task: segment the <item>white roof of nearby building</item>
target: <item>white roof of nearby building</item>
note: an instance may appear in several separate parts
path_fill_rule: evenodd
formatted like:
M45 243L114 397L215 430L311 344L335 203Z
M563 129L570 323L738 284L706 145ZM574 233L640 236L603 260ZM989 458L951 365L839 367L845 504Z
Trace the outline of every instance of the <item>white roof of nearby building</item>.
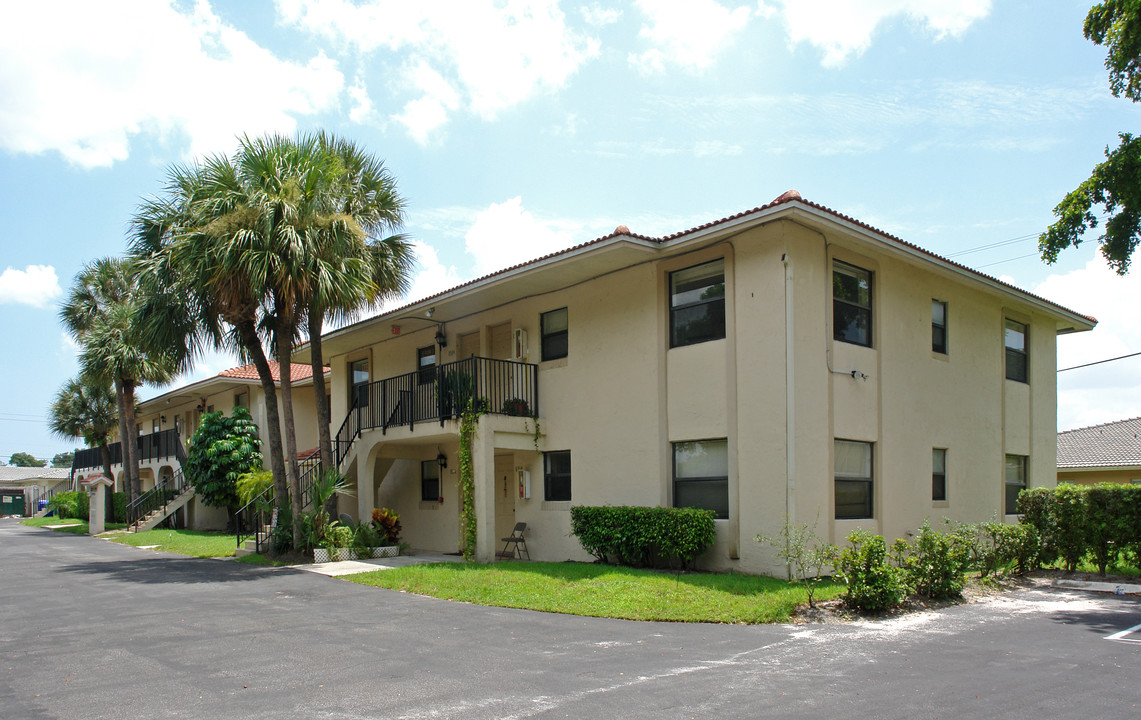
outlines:
M56 480L68 479L70 475L70 468L28 467L2 466L0 470L0 483L11 483L37 479Z

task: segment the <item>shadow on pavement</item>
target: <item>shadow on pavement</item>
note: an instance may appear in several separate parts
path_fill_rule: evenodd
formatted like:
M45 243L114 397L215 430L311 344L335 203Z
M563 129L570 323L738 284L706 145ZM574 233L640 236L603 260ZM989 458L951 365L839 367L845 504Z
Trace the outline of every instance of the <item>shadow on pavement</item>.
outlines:
M82 575L100 576L126 582L145 584L184 584L238 582L254 581L285 572L301 572L282 568L267 568L235 562L196 558L169 558L158 557L137 560L89 562L63 566L57 571Z

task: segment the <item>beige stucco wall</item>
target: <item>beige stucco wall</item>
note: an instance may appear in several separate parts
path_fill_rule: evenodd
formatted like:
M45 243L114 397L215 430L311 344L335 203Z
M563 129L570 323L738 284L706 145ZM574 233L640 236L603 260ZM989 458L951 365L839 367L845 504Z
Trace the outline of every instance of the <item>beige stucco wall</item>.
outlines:
M1103 482L1126 484L1132 483L1141 485L1141 465L1122 468L1058 468L1057 473L1057 482L1084 485L1090 485Z
M718 543L702 561L707 567L778 573L782 566L752 537L778 531L787 510L796 522L815 524L820 535L837 542L857 526L897 538L918 527L924 519L985 520L1001 513L1005 453L1029 454L1030 486L1052 486L1055 481L1055 320L944 271L875 247L840 231L825 235L783 220L743 232L730 240L683 255L639 264L566 288L455 317L441 311L450 345L437 356L440 362L454 361L458 335L480 331L483 351L489 348L489 328L505 322L528 331L530 360L539 361L539 313L566 306L569 319L569 358L539 364L540 451L571 450L572 503L544 503L541 453L520 444L518 432L489 430L480 462L484 515L504 514L488 497L501 489L490 455L510 453L512 465L531 471L532 498L513 498L515 519L528 523L528 545L536 560L589 559L569 532L569 504L668 505L672 502L672 442L726 437L730 447L730 520L718 520ZM348 462L378 489L357 502L356 515L386 504L401 513L406 538L414 547L453 550L458 538L454 422L443 428L373 430L357 441ZM668 349L668 272L723 257L726 269L726 339ZM349 407L347 361L368 357L372 381L414 371L417 347L431 344L435 325L408 319L397 336L385 324L360 330L353 351L330 357L334 432ZM874 272L873 348L832 341L831 262L834 257ZM874 519L854 521L833 520L832 448L835 437L874 443ZM1003 321L1007 316L1030 324L1030 383L1015 383L1004 379ZM453 460L442 480L444 504L420 504L418 459L433 458L441 447ZM948 354L931 352L931 299L948 303ZM947 502L931 500L931 453L933 448L947 448ZM499 533L489 518L481 517L481 532ZM387 465L376 460L382 456L401 458Z

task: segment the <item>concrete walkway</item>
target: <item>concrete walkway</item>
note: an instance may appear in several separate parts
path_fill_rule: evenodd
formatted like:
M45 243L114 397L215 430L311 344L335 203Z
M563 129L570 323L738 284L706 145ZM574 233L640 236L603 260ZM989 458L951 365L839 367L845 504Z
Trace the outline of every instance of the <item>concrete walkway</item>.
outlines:
M397 557L320 563L302 564L288 567L294 569L333 577L414 565L438 563L452 563L464 561L462 556L428 551L412 550L409 555L402 555Z

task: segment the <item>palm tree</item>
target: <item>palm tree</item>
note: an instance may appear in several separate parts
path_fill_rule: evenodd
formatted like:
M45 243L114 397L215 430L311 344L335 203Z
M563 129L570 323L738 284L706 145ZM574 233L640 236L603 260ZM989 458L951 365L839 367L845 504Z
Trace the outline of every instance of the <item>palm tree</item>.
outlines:
M332 463L331 410L320 382L324 371L322 333L326 318L338 323L352 320L360 309L408 292L414 257L410 244L401 234L383 235L397 232L403 224L404 201L397 192L395 177L379 161L349 140L321 132L316 139L320 150L332 159L331 171L323 190L327 219L313 229L304 271L309 275L306 315L312 373L314 379L320 456L325 464Z
M60 312L61 320L81 346L80 363L83 374L94 381L114 384L118 404L119 430L128 499L133 500L140 492L138 443L135 431L135 390L143 382L167 382L178 365L171 348L159 348L148 343L135 319L142 298L135 271L128 262L119 258L103 258L87 265L79 274Z
M244 361L254 363L265 397L269 462L279 506L288 502L289 490L283 457L276 384L258 330L263 314L264 290L254 281L250 263L259 261L260 235L249 231L250 202L233 163L218 155L192 167L171 166L163 197L144 200L132 221L131 251L150 299L141 310L141 321L147 334L159 343L185 347L191 357L207 346L236 350Z
M118 423L118 416L115 396L109 384L94 382L89 378L81 376L77 379L70 379L58 390L49 409L49 428L54 435L63 438L81 438L88 447L100 448L105 475L112 477L109 439Z

